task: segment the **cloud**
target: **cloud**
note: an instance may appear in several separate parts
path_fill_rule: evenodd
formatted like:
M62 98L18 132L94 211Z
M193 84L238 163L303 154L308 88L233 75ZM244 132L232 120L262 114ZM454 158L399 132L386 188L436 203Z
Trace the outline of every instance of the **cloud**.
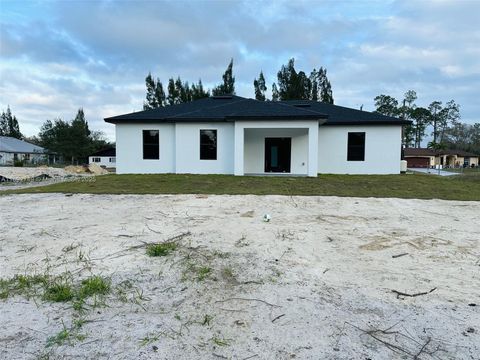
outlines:
M24 132L33 136L45 120L59 117L73 119L78 108L83 106L92 127L104 131L113 139L113 127L103 122L104 117L141 109L144 97L144 78L149 71L166 83L171 75L191 82L200 79L210 88L219 82L229 60L233 57L238 95L253 97L253 79L263 70L269 87L276 78L276 71L291 57L295 57L297 67L308 72L314 67L327 67L337 104L358 107L363 104L366 110L373 110L373 98L382 92L400 98L407 89L417 89L419 105L426 105L434 100L446 101L452 98L461 104L463 119L468 122L479 121L480 106L476 98L480 81L480 32L479 27L480 1L438 1L312 2L308 1L254 2L226 2L222 1L190 2L155 2L147 1L125 2L103 1L92 2L4 3L0 17L0 108L10 105Z

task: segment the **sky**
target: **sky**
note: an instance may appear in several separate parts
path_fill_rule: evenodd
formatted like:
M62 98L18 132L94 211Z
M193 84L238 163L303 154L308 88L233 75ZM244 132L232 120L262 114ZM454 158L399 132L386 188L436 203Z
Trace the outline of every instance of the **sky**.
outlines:
M229 62L233 57L236 92L239 96L254 97L253 80L263 70L269 90L276 79L276 72L293 57L297 68L308 73L314 68L324 67L331 82L336 105L374 110L374 96L388 94L400 100L408 89L417 91L419 106L426 106L435 100L446 102L452 98L460 105L462 121L469 123L480 122L480 0L368 1L122 1L14 1L0 0L0 110L6 110L8 105L19 121L21 131L28 136L36 135L45 120L60 118L71 121L80 107L84 109L90 128L104 132L107 138L114 141L114 126L103 121L105 117L141 110L145 96L145 76L150 72L165 84L169 78L178 76L190 82L201 80L208 89L218 84Z

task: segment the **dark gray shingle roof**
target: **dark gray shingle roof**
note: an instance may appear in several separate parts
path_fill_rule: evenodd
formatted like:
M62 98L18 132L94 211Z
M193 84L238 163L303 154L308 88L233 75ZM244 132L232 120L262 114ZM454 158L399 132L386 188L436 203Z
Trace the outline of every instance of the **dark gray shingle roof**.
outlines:
M116 155L116 148L112 147L111 148L107 148L96 152L89 155L89 156L106 157L115 157Z
M410 122L369 112L356 110L334 105L305 100L276 102L268 101L264 102L232 95L228 96L212 97L181 104L106 118L105 121L111 123L129 123L133 121L144 122L180 122L213 121L258 120L326 120L326 125L345 124L406 124Z
M395 124L406 125L412 123L398 118L383 115L375 112L371 112L354 109L336 105L316 101L306 100L290 100L280 102L286 104L293 106L299 106L304 109L310 109L317 112L323 113L328 115L328 119L325 125L341 125L372 124L376 124L380 125L385 124Z
M46 153L45 149L39 146L12 137L0 136L0 152L17 153Z

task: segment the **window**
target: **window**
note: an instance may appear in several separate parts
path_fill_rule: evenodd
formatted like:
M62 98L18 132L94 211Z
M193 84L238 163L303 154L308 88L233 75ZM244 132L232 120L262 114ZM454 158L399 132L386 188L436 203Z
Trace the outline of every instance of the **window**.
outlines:
M116 158L114 157L110 157L109 160L110 163L115 163L116 162Z
M97 162L101 162L101 158L99 157L93 157L92 160L92 162L97 163Z
M143 159L154 159L159 160L159 130L143 130Z
M365 132L348 132L348 142L347 161L365 161Z
M24 154L24 160L28 160L26 161L30 160L30 155L31 154L28 153Z
M200 130L200 160L217 160L217 130Z

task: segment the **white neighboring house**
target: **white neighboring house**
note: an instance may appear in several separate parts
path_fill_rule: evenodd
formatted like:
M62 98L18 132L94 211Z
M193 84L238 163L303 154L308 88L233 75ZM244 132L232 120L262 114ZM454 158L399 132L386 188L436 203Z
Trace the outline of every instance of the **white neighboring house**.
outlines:
M15 161L20 161L31 164L35 164L47 161L47 153L45 149L39 146L12 137L0 136L0 165L14 165Z
M90 164L94 163L100 166L108 168L115 168L116 166L116 151L114 147L102 150L90 155L89 158L89 164Z
M348 174L400 174L402 127L410 122L396 118L319 102L306 100L275 102L264 102L231 95L206 98L186 103L107 118L106 122L116 124L117 173L172 173L257 175L282 174L310 176L315 177L319 173Z

